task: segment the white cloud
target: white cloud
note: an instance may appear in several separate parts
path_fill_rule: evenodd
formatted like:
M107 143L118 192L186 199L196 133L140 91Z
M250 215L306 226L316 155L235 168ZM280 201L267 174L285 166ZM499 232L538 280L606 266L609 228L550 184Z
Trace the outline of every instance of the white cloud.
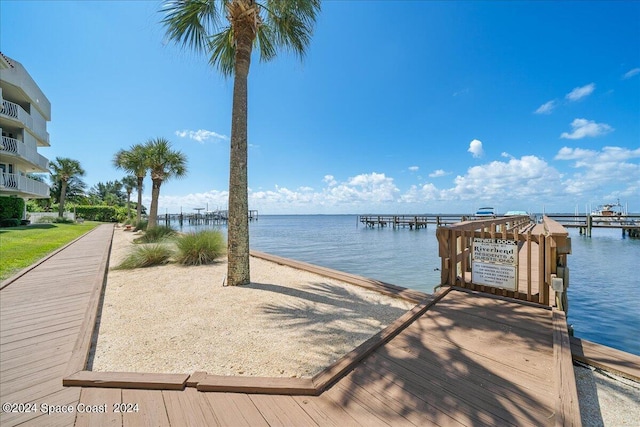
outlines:
M324 176L318 189L304 185L296 188L274 185L270 190L249 191L249 207L268 214L307 213L408 213L429 212L456 213L471 212L486 203L495 206L499 212L511 209L541 210L545 207L572 213L576 204L613 195L630 202L640 199L640 147L630 148L607 146L600 149L589 149L566 146L557 151L552 164L532 154L518 158L509 155L497 160L471 167L451 180L442 180L440 186L430 183L399 188L393 177L378 172L364 173L344 179L338 179L330 174ZM190 194L180 197L160 194L160 211L192 213L194 208L226 209L229 192L213 190L205 193ZM430 176L444 176L450 173L438 169ZM149 197L145 197L142 202L149 206Z
M334 177L333 175L325 175L323 179L323 181L329 185L329 186L333 186L337 184L337 182Z
M203 143L208 140L213 139L222 140L226 140L230 139L226 136L212 131L200 129L196 131L192 130L188 130L176 131L175 134L179 137L183 138L187 137L198 142Z
M472 200L478 202L483 200L495 204L506 199L513 200L518 199L527 200L535 196L539 197L552 192L554 188L559 188L561 174L542 159L535 156L524 156L519 159L513 158L506 162L494 161L488 164L471 167L465 175L457 176L454 181L455 186L447 190L447 197L451 199Z
M606 123L597 123L593 121L582 118L575 118L571 124L572 129L572 133L563 132L560 137L567 139L579 139L587 137L595 137L604 135L613 131L614 129Z
M470 143L467 151L471 153L472 153L473 157L476 158L480 157L484 154L483 149L482 142L476 139L473 139Z
M429 177L435 178L436 177L440 177L448 175L448 173L441 169L439 169L429 174Z
M556 100L552 100L543 104L537 109L536 109L534 113L537 114L550 114L557 105L557 104Z
M639 197L637 191L640 180L640 164L631 160L640 158L640 148L635 149L607 146L600 151L587 149L562 147L554 158L558 160L574 161L572 167L577 171L563 182L567 193L574 194L587 195L600 190L604 187L611 185L618 189L623 194L636 194L635 198Z
M623 79L628 79L637 75L640 74L640 68L635 68L630 70L623 75Z
M414 172L419 170L419 167L417 166L411 166L407 169L410 171Z
M564 97L570 101L577 101L591 94L595 89L595 83L591 83L584 86L575 88Z

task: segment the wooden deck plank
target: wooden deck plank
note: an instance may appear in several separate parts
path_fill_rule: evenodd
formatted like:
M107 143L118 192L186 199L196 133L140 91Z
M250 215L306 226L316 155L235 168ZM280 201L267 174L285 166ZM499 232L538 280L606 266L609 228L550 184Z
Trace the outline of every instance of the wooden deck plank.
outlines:
M58 381L58 388L54 391L41 396L33 395L24 397L19 400L2 400L2 402L19 402L23 403L28 402L37 404L37 411L28 413L5 413L0 410L0 426L7 427L17 425L21 425L53 426L57 425L66 426L72 426L75 419L75 406L78 401L80 394L80 389L69 389L61 388ZM54 407L60 405L73 406L74 410L72 413L47 413L50 407Z
M122 413L113 410L113 404L122 402L122 391L118 389L103 388L83 388L81 393L75 422L75 426L79 427L90 426L94 427L105 426L122 426Z
M449 414L441 410L436 401L428 395L412 395L409 390L405 388L402 379L394 378L391 372L372 371L366 362L359 367L357 372L352 373L346 380L342 382L342 386L355 391L365 392L374 396L382 402L387 407L395 412L400 416L416 426L428 425L435 426L451 426L460 427L466 424L455 418L455 414Z
M219 426L223 425L208 403L203 394L191 387L189 387L182 391L162 391L169 421L171 426Z
M334 426L338 427L347 426L364 426L350 415L339 405L332 400L327 398L319 397L293 396L293 398L308 415L320 426Z
M547 336L538 334L531 334L521 329L510 329L489 320L482 321L478 318L474 318L449 309L442 311L437 307L432 311L428 312L421 321L432 321L434 326L428 328L428 333L439 339L447 340L458 346L479 352L483 352L486 356L503 363L507 367L518 370L528 366L533 366L543 371L550 372L551 367L547 364L553 356L551 329ZM506 358L507 353L510 357Z
M162 391L158 390L147 390L123 389L122 394L123 414L123 427L138 427L143 426L166 427L170 426L169 419L166 410Z
M379 397L368 390L350 382L347 377L335 385L322 396L325 398L330 398L343 407L346 412L351 416L366 425L405 426L414 426L415 424L411 422L396 411L388 406Z
M32 315L19 322L15 322L11 328L2 329L0 337L2 338L11 336L15 334L38 329L41 325L43 318L37 318L32 312ZM77 320L77 317L83 310L75 310L73 311L60 313L48 323L51 325L56 325L70 321Z
M568 333L565 312L553 308L553 315L554 368L554 378L556 385L555 389L556 397L556 409L555 416L556 426L572 426L581 427L581 420L577 389L572 361L569 336Z
M313 426L317 425L313 420L300 406L291 396L283 395L249 395L249 397L269 425L270 426Z
M166 374L144 373L102 372L84 371L80 371L65 377L62 382L65 386L97 387L104 388L126 388L149 389L172 390L181 390L185 388L186 382L189 376L188 374Z
M258 409L248 395L243 393L230 393L216 392L214 393L202 393L215 414L216 418L222 426L238 426L255 427L268 426L268 424Z
M548 390L553 384L551 379L532 372L505 368L504 364L486 356L480 352L458 346L446 340L440 340L435 338L427 332L422 333L408 332L388 344L401 349L418 357L422 357L420 353L426 349L427 353L432 352L440 354L443 360L467 360L471 363L480 364L486 368L479 372L469 380L481 383L490 382L500 386L507 386L514 382L524 389L536 393L548 394Z
M390 424L386 422L370 411L362 404L357 400L353 398L341 388L336 385L324 392L320 398L326 400L330 400L329 404L339 405L349 416L357 420L361 425L368 426L389 426Z
M57 322L53 319L51 324L38 328L37 326L31 325L27 328L16 328L14 334L5 334L5 337L0 338L0 347L11 343L27 340L31 338L38 338L44 335L46 335L52 332L63 331L70 329L76 329L80 326L82 322L76 319L73 319L62 322Z
M640 382L640 356L625 352L582 339L575 337L570 337L572 357L576 360L635 381Z
M204 379L198 382L197 387L197 391L208 391L254 393L285 394L316 394L316 390L311 379L307 378L256 377L207 375Z

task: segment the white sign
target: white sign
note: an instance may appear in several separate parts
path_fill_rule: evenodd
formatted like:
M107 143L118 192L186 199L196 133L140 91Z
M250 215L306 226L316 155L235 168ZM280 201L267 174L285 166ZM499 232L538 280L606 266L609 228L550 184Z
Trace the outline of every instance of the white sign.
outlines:
M473 261L472 264L472 282L475 284L484 285L507 289L516 291L517 287L517 266L512 266L501 264L484 263Z
M493 239L474 239L473 246L473 252L472 259L476 261L483 262L517 265L518 256L517 258L518 245L516 240Z
M472 267L472 282L476 284L491 286L513 290L517 290L518 274L518 243L516 240L494 239L490 238L486 239L478 239L473 240Z

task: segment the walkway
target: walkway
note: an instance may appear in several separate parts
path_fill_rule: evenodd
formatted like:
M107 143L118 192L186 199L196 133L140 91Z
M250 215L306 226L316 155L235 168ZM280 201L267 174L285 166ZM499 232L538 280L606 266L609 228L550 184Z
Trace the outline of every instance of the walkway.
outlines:
M571 360L568 338L557 337L557 331L566 326L554 311L533 305L453 289L399 334L365 358L348 374L319 396L299 396L197 391L193 386L180 390L137 390L116 388L62 387L62 379L94 291L102 281L113 227L105 224L86 235L1 291L0 356L0 399L2 403L25 403L38 405L20 409L36 410L28 413L1 413L1 426L22 425L154 425L158 426L263 425L425 425L453 426L474 425L580 425L580 417L575 412L578 403L564 401L563 388L576 386L571 377L559 375ZM83 407L106 412L97 414L77 413ZM73 413L42 414L46 408ZM116 407L130 412L114 412L114 403Z
M80 389L63 387L61 381L85 316L85 312L96 284L101 281L113 233L113 225L101 225L54 255L0 291L0 403L46 403L50 405L75 405L80 397ZM15 425L31 419L37 425L72 425L76 414L43 415L39 410L28 413L0 413L0 426Z

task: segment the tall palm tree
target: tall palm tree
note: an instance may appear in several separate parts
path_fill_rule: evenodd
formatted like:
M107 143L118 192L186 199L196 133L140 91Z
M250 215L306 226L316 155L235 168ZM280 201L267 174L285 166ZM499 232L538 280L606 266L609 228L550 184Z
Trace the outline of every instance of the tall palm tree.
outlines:
M249 258L247 148L247 82L253 45L258 48L261 60L267 61L275 57L278 48L284 48L302 57L309 42L316 16L320 9L320 0L168 0L161 10L165 15L163 20L169 39L183 46L208 55L210 64L217 67L225 77L234 76L231 136L228 217L228 270L227 279L229 285L241 285L250 283ZM227 22L223 24L220 17L226 17Z
M181 151L172 151L170 142L164 138L157 138L147 141L145 147L148 156L147 160L152 182L152 197L149 216L148 229L156 226L157 222L158 202L161 184L173 177L179 178L185 176L187 171L187 158Z
M137 177L137 216L136 221L141 222L142 206L142 194L144 179L148 171L146 147L142 144L137 144L132 146L131 146L129 150L119 150L115 155L113 161L115 167L128 172Z
M132 175L126 175L121 181L124 187L127 194L127 218L130 219L131 217L131 210L130 206L131 202L131 194L133 189L137 188L138 181L136 176Z
M60 192L58 216L62 219L64 212L64 207L67 189L69 181L73 178L78 178L85 175L85 171L80 165L79 161L67 158L56 157L55 161L50 163L50 171L52 176L52 180L54 181L60 182Z

